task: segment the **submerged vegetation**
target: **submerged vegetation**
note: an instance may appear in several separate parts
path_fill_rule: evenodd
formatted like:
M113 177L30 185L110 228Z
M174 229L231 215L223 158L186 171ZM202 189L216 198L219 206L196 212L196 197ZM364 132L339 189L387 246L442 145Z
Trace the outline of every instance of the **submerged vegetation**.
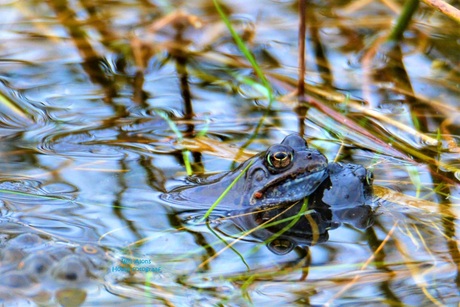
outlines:
M0 48L0 153L2 157L0 177L0 274L18 277L12 282L0 281L0 302L28 300L41 305L50 301L76 305L121 302L172 305L259 305L267 303L334 305L371 303L390 306L450 305L459 303L460 257L458 242L460 179L459 151L460 43L458 1L423 0L293 1L154 1L27 0L6 2L1 9L3 43ZM309 198L290 207L226 215L212 210L222 198L202 200L211 210L175 212L160 200L159 195L184 182L186 175L197 184L219 172L228 171L293 131L298 132L332 161L361 164L374 172L375 216L366 211L343 211L341 221L327 222L309 207ZM59 284L58 265L49 270L52 278L24 277L28 254L48 254L50 246L73 258L85 253L85 270L69 276L80 282L69 291L69 280ZM22 233L33 233L40 244L16 240ZM298 233L294 225L308 223L308 233ZM13 257L17 243L24 244L17 259ZM107 291L92 291L101 284ZM107 262L107 272L100 273Z

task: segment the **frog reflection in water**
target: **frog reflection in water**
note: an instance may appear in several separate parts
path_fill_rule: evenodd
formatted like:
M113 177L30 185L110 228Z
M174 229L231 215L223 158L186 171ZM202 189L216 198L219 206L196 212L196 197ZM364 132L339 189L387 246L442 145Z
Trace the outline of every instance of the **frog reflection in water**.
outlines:
M243 177L239 179L222 200L217 209L232 210L249 206L255 208L265 206L276 205L298 201L314 192L327 176L327 158L317 150L308 148L306 141L297 134L290 134L280 144L274 145L243 163L234 171L209 177L198 184L185 186L177 188L168 193L161 196L165 201L178 205L184 205L189 208L198 209L208 209L245 168L249 167Z

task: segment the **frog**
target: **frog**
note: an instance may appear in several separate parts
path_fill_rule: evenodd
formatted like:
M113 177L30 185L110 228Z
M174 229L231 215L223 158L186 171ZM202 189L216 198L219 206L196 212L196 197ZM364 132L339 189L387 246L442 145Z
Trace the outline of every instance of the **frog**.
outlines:
M250 231L250 237L266 242L268 250L277 255L285 255L292 251L296 246L304 247L326 242L329 238L329 231L334 230L345 224L353 227L358 230L364 230L372 226L374 222L374 209L371 205L373 196L372 190L373 178L372 172L361 165L348 163L341 163L331 162L327 168L328 176L312 194L299 201L263 210L256 210L232 211L231 216L232 223L243 231Z
M328 176L327 168L328 164L327 158L316 149L310 148L304 138L295 133L287 136L278 144L274 144L264 151L250 158L232 171L226 172L203 179L198 183L193 183L175 188L168 193L163 194L159 197L167 203L199 209L208 209L245 169L241 177L230 189L219 204L216 209L229 210L240 208L258 208L296 202L312 194Z
M243 170L248 169L219 204L225 213L223 217L245 232L250 231L249 237L266 242L269 250L278 255L286 255L299 245L303 247L325 242L329 239L328 232L339 227L344 223L361 230L368 229L373 223L372 195L373 173L360 164L334 162L328 163L327 158L317 150L309 148L307 143L299 134L291 134L284 138L282 142L271 146L243 163L236 170L206 177L193 177L189 179L190 184L178 187L161 196L163 200L182 206L180 211L187 214L191 211L207 209L240 174ZM300 212L303 207L307 211ZM294 223L292 219L298 217Z

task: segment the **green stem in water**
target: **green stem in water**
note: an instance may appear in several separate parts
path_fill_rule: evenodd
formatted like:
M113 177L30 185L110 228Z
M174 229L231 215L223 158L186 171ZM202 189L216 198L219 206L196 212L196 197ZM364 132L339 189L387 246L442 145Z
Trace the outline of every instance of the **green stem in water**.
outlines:
M201 218L199 222L201 222L208 218L209 216L215 208L222 200L228 193L230 190L242 176L246 173L249 168L253 163L254 163L255 159L248 164L232 182L219 197L207 211L203 217Z
M180 143L183 139L182 133L179 130L176 125L169 117L166 112L165 112L161 110L155 110L156 115L157 114L161 117L167 122L171 129L176 135ZM187 174L188 176L192 175L193 172L191 167L191 163L189 157L189 152L187 149L183 149L185 150L182 150L182 155Z
M398 19L396 24L393 28L392 31L389 36L387 41L392 41L396 42L400 41L404 32L408 26L412 18L412 17L417 9L419 4L419 0L408 0L405 4L403 8L402 12Z
M235 30L231 24L230 20L228 18L220 5L218 0L212 0L222 20L225 24L230 32L236 44L241 51L252 66L257 76L261 79L262 83L268 92L269 106L273 100L273 91L270 84L266 78L262 70L256 61L254 57L247 47L244 42Z

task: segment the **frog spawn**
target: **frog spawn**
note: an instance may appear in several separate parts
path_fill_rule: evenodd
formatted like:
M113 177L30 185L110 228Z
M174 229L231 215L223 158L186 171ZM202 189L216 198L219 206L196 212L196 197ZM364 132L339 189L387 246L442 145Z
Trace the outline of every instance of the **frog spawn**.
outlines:
M6 240L0 246L0 300L21 296L30 297L49 297L55 290L57 295L59 291L71 288L83 288L92 280L103 274L106 266L104 251L94 246L71 246L54 242L32 233L25 233Z

